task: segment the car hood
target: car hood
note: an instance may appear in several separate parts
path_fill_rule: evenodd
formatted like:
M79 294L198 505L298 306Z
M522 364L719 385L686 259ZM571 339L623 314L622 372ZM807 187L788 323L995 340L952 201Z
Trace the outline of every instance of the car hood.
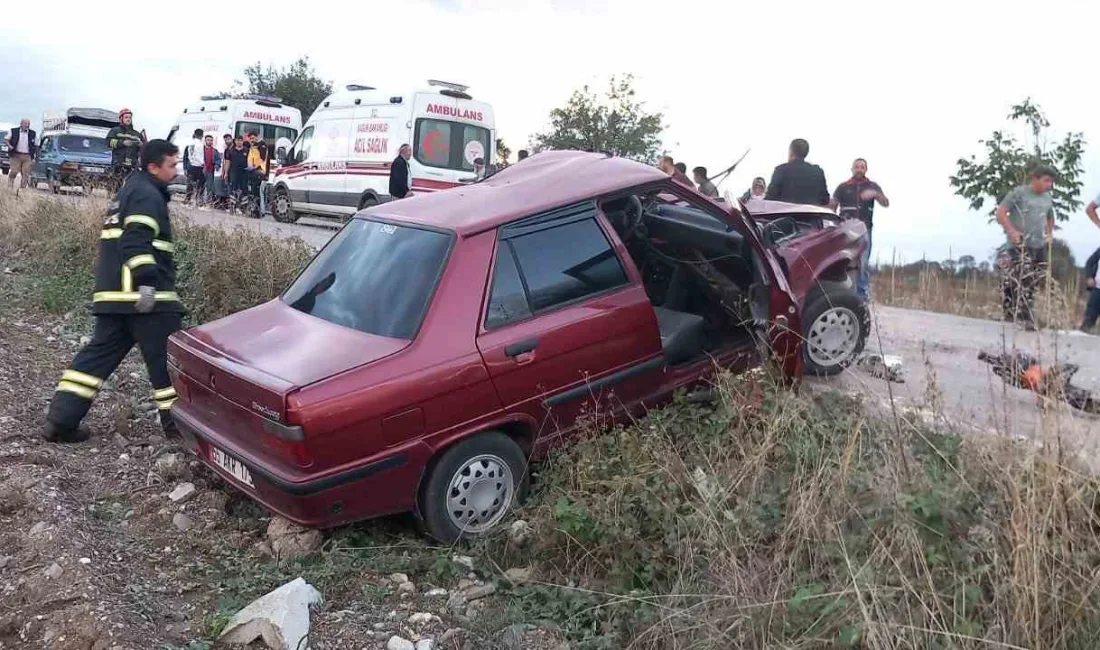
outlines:
M188 330L190 336L238 363L297 386L304 386L395 354L409 345L410 341L372 335L328 322L301 312L276 299L270 302Z

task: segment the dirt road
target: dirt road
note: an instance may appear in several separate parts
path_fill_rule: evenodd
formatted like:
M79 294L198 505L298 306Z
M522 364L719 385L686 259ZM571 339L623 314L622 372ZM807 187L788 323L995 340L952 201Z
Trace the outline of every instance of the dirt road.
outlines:
M1100 469L1100 448L1100 420L1079 414L1064 406L1054 409L1041 409L1036 394L1006 386L977 355L982 350L997 352L1014 348L1041 355L1043 363L1070 362L1081 366L1073 383L1100 392L1100 337L1074 332L1028 332L999 322L875 305L873 315L876 326L867 344L867 350L902 356L907 375L903 385L874 378L856 367L836 378L820 381L857 393L887 409L893 405L900 409L918 408L927 416L944 418L960 431L991 432L1038 440L1059 430L1064 441L1075 442L1093 467Z

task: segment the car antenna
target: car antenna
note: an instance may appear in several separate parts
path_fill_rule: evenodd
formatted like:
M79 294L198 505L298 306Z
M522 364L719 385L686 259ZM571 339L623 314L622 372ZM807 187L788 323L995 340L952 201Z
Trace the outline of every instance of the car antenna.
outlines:
M745 158L751 150L751 147L746 149L746 150L739 159L733 163L730 167L708 179L709 181L714 182L716 186L721 184L736 168ZM720 179L716 183L714 179Z

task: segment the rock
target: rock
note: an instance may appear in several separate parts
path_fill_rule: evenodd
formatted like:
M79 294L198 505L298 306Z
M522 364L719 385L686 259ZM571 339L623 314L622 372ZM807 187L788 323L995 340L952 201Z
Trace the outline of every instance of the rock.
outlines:
M61 566L55 562L46 569L45 574L49 579L56 580L60 578L64 572Z
M171 453L160 456L154 463L154 470L160 477L167 481L173 481L188 478L190 473L182 453Z
M467 590L464 595L467 601L475 601L493 595L496 591L496 587L493 583L489 583L482 585L473 587Z
M477 618L482 614L486 607L485 601L478 600L476 601L470 602L466 609L465 615L467 619L473 620Z
M475 569L474 568L474 563L473 558L469 556L459 555L452 555L452 561L465 567L471 570Z
M79 559L79 563L83 565L87 565L91 564L91 559L86 557L83 557Z
M386 650L416 650L414 643L399 636L394 635L390 637L386 645Z
M524 545L530 539L532 531L531 526L525 520L517 520L511 524L509 531L509 536L512 542L520 546Z
M462 613L467 603L466 597L461 592L455 592L450 595L447 602L447 606L450 611L456 614Z
M390 581L397 585L405 584L411 582L407 574L401 573L394 573L389 576Z
M533 574L533 570L529 567L517 567L506 570L504 574L506 579L507 579L514 585L521 585L531 581Z
M857 361L857 365L873 377L897 383L905 383L905 371L903 357L891 355L881 355L873 353L866 353Z
M32 526L28 533L29 537L38 537L42 535L48 531L50 527L48 523L44 522L38 522Z
M440 597L448 595L448 591L443 588L433 588L423 594L427 597Z
M439 645L442 650L457 650L463 648L465 644L467 634L463 628L450 628L445 631L439 639Z
M415 650L434 650L434 642L430 639L421 639L416 642L415 646Z
M305 528L297 525L281 517L273 517L268 527L267 534L276 557L282 559L294 559L307 556L319 550L323 543L323 537L320 531Z
M322 602L322 596L317 590L299 577L252 602L233 617L226 626L218 640L226 644L247 645L261 638L267 646L275 650L299 650L309 631L309 606Z
M15 559L11 556L0 556L0 569L4 569Z
M169 495L169 499L174 503L184 503L198 493L193 483L187 482L178 484Z
M9 514L17 512L21 510L26 506L27 502L26 498L23 492L15 487L8 484L0 484L0 514Z
M416 589L415 585L411 582L405 582L399 584L397 590L398 595L402 597L408 597L416 594Z
M419 612L411 615L408 619L409 624L414 625L423 625L429 623L436 618L433 614L425 612Z
M173 525L181 532L187 532L192 528L193 524L192 520L184 513L181 512L174 515L172 521Z

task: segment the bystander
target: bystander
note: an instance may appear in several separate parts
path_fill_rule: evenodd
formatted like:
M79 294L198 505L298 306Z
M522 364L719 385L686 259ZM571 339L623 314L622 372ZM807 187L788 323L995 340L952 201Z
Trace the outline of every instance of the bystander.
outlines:
M870 257L872 242L873 213L876 202L884 207L889 207L889 201L878 184L866 177L867 163L863 158L857 158L852 165L852 177L836 188L830 205L834 210L839 208L839 215L845 219L857 219L863 222L866 227L866 245L863 250L860 262L860 268L857 286L857 293L866 299L869 291L870 277Z
M767 192L767 185L766 180L762 177L756 177L753 181L750 189L745 192L741 197L741 202L747 202L751 200L764 200Z
M11 129L8 143L10 155L9 180L9 188L14 187L16 177L20 176L20 188L28 187L32 165L36 150L36 134L30 127L30 119L23 118L18 129Z
M820 167L806 161L810 146L806 140L800 138L792 141L788 149L789 158L787 162L776 167L764 197L768 200L786 201L790 203L826 206L831 202L824 173Z
M707 178L707 171L705 167L698 166L693 169L693 175L698 188L699 192L708 197L716 198L720 196L714 183Z
M1047 260L1046 247L1052 242L1054 225L1053 200L1050 193L1057 173L1051 166L1041 165L1033 169L1028 183L1017 187L1007 194L996 209L996 219L1005 232L1008 241L1002 251L1002 268L1003 308L1005 320L1023 325L1029 331L1036 329L1034 309L1034 292L1044 274Z

